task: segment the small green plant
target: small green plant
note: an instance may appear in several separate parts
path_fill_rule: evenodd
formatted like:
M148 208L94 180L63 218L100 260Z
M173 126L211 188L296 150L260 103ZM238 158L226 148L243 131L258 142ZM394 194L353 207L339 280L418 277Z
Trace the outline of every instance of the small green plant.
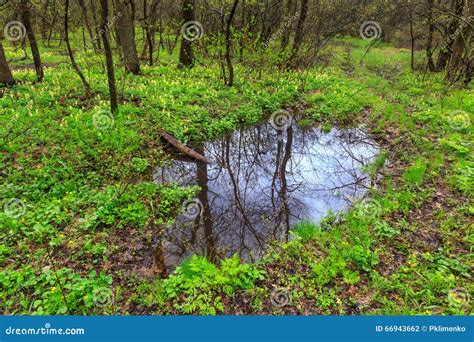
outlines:
M400 231L390 226L390 224L386 222L382 221L376 221L374 224L374 230L376 234L377 237L382 238L393 238L399 234L400 234Z
M403 177L407 182L417 185L421 185L423 181L425 174L427 166L427 162L423 159L419 158L415 160L414 164L410 167L404 172Z
M468 194L472 194L474 191L474 162L466 160L467 161L460 161L454 165L454 174L451 179L452 182L457 189L463 193Z
M331 132L332 128L333 128L331 124L329 123L325 123L323 124L322 124L320 128L321 132L326 133L326 134Z
M316 224L309 220L305 220L298 222L294 227L293 232L298 236L304 241L307 241L314 238L318 236L320 232L320 229Z

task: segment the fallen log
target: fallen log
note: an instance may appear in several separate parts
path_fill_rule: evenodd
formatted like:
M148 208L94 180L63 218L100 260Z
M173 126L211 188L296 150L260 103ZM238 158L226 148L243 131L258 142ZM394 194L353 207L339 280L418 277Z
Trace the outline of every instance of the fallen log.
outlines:
M213 162L208 159L204 156L198 153L189 147L183 144L170 134L162 129L158 129L158 133L164 140L184 154L193 159L201 162L209 164L213 164Z

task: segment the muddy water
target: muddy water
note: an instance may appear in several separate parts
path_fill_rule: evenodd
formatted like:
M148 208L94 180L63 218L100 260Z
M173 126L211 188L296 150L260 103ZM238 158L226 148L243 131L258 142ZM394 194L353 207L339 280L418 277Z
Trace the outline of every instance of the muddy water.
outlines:
M276 130L269 124L239 130L218 140L197 146L196 150L216 163L209 165L183 160L174 160L171 165L156 170L155 181L162 183L177 182L185 186L199 185L202 190L195 200L199 214L186 212L178 216L175 226L167 228L159 247L166 267L169 271L185 258L193 254L204 255L214 261L239 253L245 261L257 260L266 250L267 242L271 240L289 240L291 227L300 220L309 219L318 222L330 211L336 213L345 211L354 200L363 197L372 180L362 171L362 167L373 162L378 152L378 146L359 128L341 129L333 128L331 132L325 134L318 128L301 128L295 123L282 130Z

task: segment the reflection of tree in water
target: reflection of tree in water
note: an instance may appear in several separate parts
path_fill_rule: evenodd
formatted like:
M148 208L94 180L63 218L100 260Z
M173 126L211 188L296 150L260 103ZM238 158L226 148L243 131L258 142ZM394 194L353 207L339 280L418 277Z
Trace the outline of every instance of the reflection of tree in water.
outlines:
M161 182L177 181L184 185L199 185L202 190L198 196L204 208L202 215L193 220L177 217L177 224L166 232L164 247L167 266L172 267L186 256L194 253L205 255L213 261L238 252L244 259L253 260L259 257L265 249L265 242L271 239L288 239L290 227L299 220L308 218L318 222L330 209L334 212L346 209L352 200L362 196L370 182L369 178L360 171L361 167L370 163L377 153L377 147L364 136L363 132L356 129L340 130L334 129L331 133L323 134L317 129L302 129L295 125L289 127L284 131L276 131L269 124L238 131L214 142L197 147L197 151L201 152L217 164L211 165L175 160L171 167L159 169L155 175L155 180Z

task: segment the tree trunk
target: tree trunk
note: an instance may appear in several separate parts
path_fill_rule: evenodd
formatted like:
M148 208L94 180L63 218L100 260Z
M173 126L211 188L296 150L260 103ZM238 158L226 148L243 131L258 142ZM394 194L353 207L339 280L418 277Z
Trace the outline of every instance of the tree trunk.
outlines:
M43 0L42 13L41 20L41 24L40 28L41 38L43 43L43 45L47 38L47 15L49 4L49 0Z
M132 5L129 0L115 0L117 15L116 13L117 21L117 38L123 52L125 65L125 69L129 72L135 75L141 74L141 73L135 39L135 34L133 18Z
M306 18L308 9L308 0L302 0L301 4L300 13L295 33L295 36L293 44L292 51L291 55L287 64L287 68L290 67L293 60L296 56L297 55L300 48L303 40L303 36L304 32L303 31Z
M225 39L226 43L226 56L227 66L229 73L229 78L227 84L228 86L232 86L234 82L234 71L232 61L231 50L232 46L231 41L231 27L232 23L236 10L239 0L234 0L226 25L226 35Z
M106 60L108 81L110 96L110 102L111 112L114 113L118 110L118 101L115 80L113 58L112 53L110 45L108 38L108 21L107 23L108 15L108 0L101 0L101 11L102 15L101 28L101 35L104 47L105 54Z
M143 44L143 48L140 57L142 59L144 59L146 54L150 47L150 40L151 40L149 28L149 22L148 13L147 11L148 7L147 0L143 0L143 28L145 35L146 43ZM148 58L149 60L149 55Z
M284 51L287 47L289 43L290 35L291 30L289 28L283 32L281 42L281 50ZM292 10L293 4L293 0L287 0L286 5L286 14L288 17L289 18L293 15Z
M89 19L88 9L86 4L84 0L78 0L79 6L81 7L85 26L88 33L90 37L90 41L95 51L97 51L96 41L95 37L90 18Z
M100 38L101 36L98 29L96 28L100 28L101 24L100 15L99 11L97 10L95 1L91 1L90 4L91 5L92 17L94 24L95 30L95 34L94 38L96 38L96 42L98 50L100 51L102 47L101 46L101 40Z
M15 82L8 64L6 58L3 47L0 40L0 84L6 86L11 86L15 84Z
M458 27L462 28L461 32L456 37L452 46L452 52L447 67L446 80L452 83L456 82L464 78L465 82L469 83L472 76L472 67L474 54L472 40L472 23L467 24L461 21ZM466 17L474 16L474 5L469 5L468 13Z
M458 25L458 19L454 17L446 30L444 39L446 44L444 45L439 53L436 67L438 71L445 70L446 67L451 55L452 50L453 40L451 37L457 29ZM451 9L457 17L462 17L462 13L464 8L465 0L452 0Z
M212 229L214 224L213 219L211 212L211 204L209 200L209 185L208 187L209 179L207 165L203 163L197 163L196 168L196 176L197 184L201 189L198 195L198 198L202 204L202 219L206 249L206 256L208 260L214 263L218 262L217 258L216 243ZM201 143L196 149L199 153L204 154L204 147ZM200 223L200 219L198 216L196 219L198 225Z
M148 17L145 15L146 21L145 19L147 33L146 35L148 47L149 66L153 66L153 55L155 42L155 38L157 18L157 11L159 3L159 0L152 0L150 11Z
M37 79L40 83L44 77L44 73L40 55L35 35L31 24L30 15L30 7L29 9L30 4L28 0L21 0L21 15L22 21L25 27L33 57L35 69L37 75Z
M411 49L411 70L413 71L415 68L415 41L413 23L413 10L411 6L410 7L410 29Z
M143 0L143 12L144 30L145 34L146 44L143 45L143 49L141 53L141 59L145 58L148 52L148 57L149 65L152 66L154 62L153 57L154 47L155 43L155 39L157 16L157 11L160 0L152 0L150 7L150 11L148 12L147 0Z
M180 55L179 60L181 66L190 67L194 66L194 56L192 48L192 42L184 37L186 35L182 34L181 40ZM182 8L183 24L187 23L187 22L195 20L194 5L195 1L193 0L183 0L182 4Z
M69 37L68 19L69 13L69 0L65 0L65 4L64 27L64 37L71 63L74 69L80 78L84 88L85 92L87 98L91 97L90 96L91 91L89 83L86 80L78 64L76 63L74 55L70 44Z
M427 15L428 21L428 34L426 48L427 63L428 69L432 72L436 70L433 58L433 38L435 27L433 21L433 0L429 0L427 1L428 9L428 17Z

